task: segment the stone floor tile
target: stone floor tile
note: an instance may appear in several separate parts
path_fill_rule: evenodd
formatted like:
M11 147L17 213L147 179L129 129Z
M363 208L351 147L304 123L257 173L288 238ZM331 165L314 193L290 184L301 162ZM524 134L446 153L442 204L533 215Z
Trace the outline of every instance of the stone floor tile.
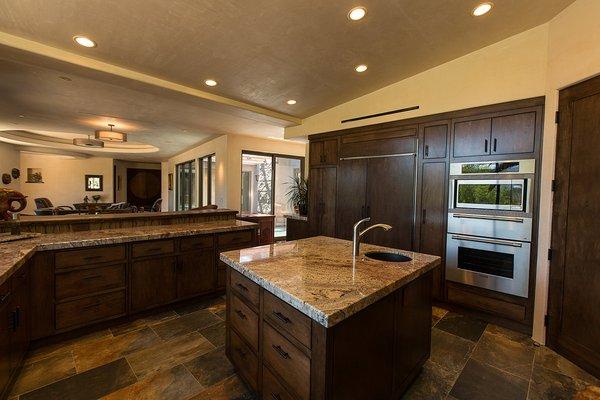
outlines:
M104 397L103 400L179 400L186 399L200 392L205 389L183 365L178 365L171 369L165 370L150 376L145 379L114 392Z
M74 345L82 345L86 343L107 338L112 337L112 333L108 328L83 335L53 343L48 344L38 347L31 348L26 355L25 364L35 362L47 357L63 352L71 352Z
M128 355L127 359L136 375L140 380L159 371L171 368L179 364L182 364L210 351L216 348L203 336L197 332L193 332L186 335L179 336L169 341L166 341L152 347Z
M221 347L200 356L184 364L194 376L203 386L208 387L213 385L234 374L235 370L225 355L225 349Z
M221 319L211 312L203 309L186 314L178 318L174 319L152 326L152 328L162 339L166 340L208 327L222 321Z
M236 375L234 375L210 387L199 394L188 400L256 400L258 399L245 385Z
M441 366L451 373L458 375L468 360L475 344L470 341L438 329L433 327L432 332L432 340L430 360Z
M433 361L429 360L425 364L421 373L403 396L403 400L442 400L446 399L448 394L458 375L451 372Z
M17 396L60 380L76 374L76 370L73 358L72 351L58 353L31 363L24 365L13 387L11 396Z
M225 322L220 322L203 329L198 331L205 337L216 347L220 347L225 345L226 337L226 331Z
M600 380L596 378L562 356L558 354L549 348L544 346L537 347L535 358L535 364L545 368L594 385L596 386L600 386Z
M182 316L196 311L201 310L207 309L210 311L218 311L220 308L225 307L225 300L221 297L216 297L218 298L204 299L199 301L176 306L174 308L175 312Z
M90 400L99 398L136 382L136 377L125 359L122 358L104 365L53 383L20 396L20 400Z
M486 328L487 323L473 317L461 315L453 312L448 312L435 326L437 328L469 340L473 342L477 342Z
M180 316L173 310L167 310L156 314L152 314L147 316L123 323L110 328L113 336L119 336L123 334L142 329L148 326L152 326L178 317Z
M459 400L526 400L528 395L529 381L508 373L476 360L470 359L459 376L450 393L454 397Z
M543 367L540 365L534 365L529 392L528 400L549 400L572 399L577 392L585 389L588 385L582 381Z

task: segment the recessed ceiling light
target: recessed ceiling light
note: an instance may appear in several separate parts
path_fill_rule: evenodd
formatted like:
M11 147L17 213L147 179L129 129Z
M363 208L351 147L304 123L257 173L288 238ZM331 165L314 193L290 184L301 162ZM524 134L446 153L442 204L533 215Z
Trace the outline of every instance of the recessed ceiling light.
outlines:
M355 67L355 71L360 73L364 72L368 69L367 65L361 64L362 65L358 65Z
M211 79L207 79L206 81L205 79L205 83L208 87L209 86L213 87L217 85L217 82L216 81Z
M287 99L287 104L289 105L293 105L297 103L297 101L292 99L288 100Z
M366 8L362 7L355 7L350 10L348 14L348 17L350 20L357 21L363 18L366 14Z
M481 16L487 13L492 9L493 5L493 4L489 2L485 2L480 4L476 7L473 9L472 14L475 16Z
M85 36L74 36L73 39L76 43L84 47L91 48L96 47L96 42L89 38Z
M25 115L18 115L19 118L25 118Z

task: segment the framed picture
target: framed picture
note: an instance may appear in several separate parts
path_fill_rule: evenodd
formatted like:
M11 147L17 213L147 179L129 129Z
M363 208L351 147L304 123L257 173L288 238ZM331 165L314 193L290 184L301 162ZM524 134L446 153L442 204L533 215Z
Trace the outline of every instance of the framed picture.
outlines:
M173 173L169 173L168 176L168 190L173 190Z
M103 176L101 175L85 175L85 191L103 191Z
M43 183L42 170L38 168L27 168L27 183Z

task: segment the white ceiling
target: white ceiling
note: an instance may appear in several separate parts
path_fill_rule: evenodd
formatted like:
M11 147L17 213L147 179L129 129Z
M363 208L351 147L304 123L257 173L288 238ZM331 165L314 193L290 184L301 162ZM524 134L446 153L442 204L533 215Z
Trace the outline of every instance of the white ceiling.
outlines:
M112 121L127 132L132 140L157 146L160 150L154 154L132 155L136 159L163 159L219 134L236 133L267 137L283 137L283 127L299 122L303 118L375 90L548 21L575 0L498 0L490 13L480 18L473 17L470 12L479 1L463 0L426 1L406 0L338 0L332 1L296 0L1 0L0 8L0 129L86 134ZM348 10L359 4L368 8L367 16L359 22L350 22L346 16ZM97 40L98 47L89 49L75 45L71 38L79 33ZM352 68L361 62L370 66L365 74L357 74ZM201 83L208 78L216 79L220 85L210 89ZM184 89L175 90L149 82L159 80ZM131 79L135 73L145 74L146 80ZM293 106L285 104L291 97L299 102ZM129 71L126 75L116 73L119 68Z

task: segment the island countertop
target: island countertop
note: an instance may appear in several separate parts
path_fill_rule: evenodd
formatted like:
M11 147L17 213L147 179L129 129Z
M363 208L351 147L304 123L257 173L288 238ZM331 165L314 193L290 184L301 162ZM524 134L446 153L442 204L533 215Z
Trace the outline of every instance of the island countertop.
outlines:
M366 244L362 244L360 256L354 260L352 256L352 241L320 236L311 238L220 253L220 259L232 268L325 327L333 326L428 272L440 264L440 257ZM379 261L364 257L364 252L374 250L395 252L411 257L412 261L396 263Z
M55 250L115 244L178 237L253 229L258 229L258 224L231 219L174 225L158 225L88 231L51 234L42 234L33 238L2 243L0 247L0 284L4 283L14 272L38 251Z

